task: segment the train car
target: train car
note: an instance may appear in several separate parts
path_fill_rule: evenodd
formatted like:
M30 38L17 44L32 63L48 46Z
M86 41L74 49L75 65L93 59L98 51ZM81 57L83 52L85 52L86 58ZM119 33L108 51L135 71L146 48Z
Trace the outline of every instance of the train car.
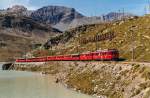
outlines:
M78 54L73 54L72 56L71 54L71 59L72 61L76 61L80 60L80 55Z
M47 61L55 61L56 60L56 56L47 56Z
M28 58L27 57L26 62L33 62L33 59L32 58Z
M36 58L28 58L20 59L16 59L16 62L46 62L47 60L47 58L45 57L38 57Z
M91 53L93 54L93 60L103 60L101 61L110 60L117 60L119 58L119 54L118 50L101 50L99 51Z
M63 55L53 56L49 56L47 57L47 61L69 61L80 60L79 57L80 59L80 55L76 54L71 54L73 55Z
M34 59L36 60L34 61L41 62L46 62L47 61L47 57L39 57Z
M54 60L58 61L62 61L64 58L64 56L60 55L55 57L57 58Z
M112 56L112 60L118 60L119 58L119 51L115 49L113 49L112 51L111 49Z
M70 55L65 55L63 59L65 61L71 61L72 60L72 56Z
M93 60L93 54L91 53L82 53L84 54L80 54L80 60L83 61L89 60Z
M101 52L94 52L92 53L93 55L93 60L102 60L103 56L102 58Z
M17 63L22 62L26 62L26 59L16 59L15 63L16 62L19 62Z
M109 52L107 51L103 51L101 50L99 51L91 53L93 54L93 60L109 60Z
M28 58L27 57L26 62L38 62L33 60L37 58Z

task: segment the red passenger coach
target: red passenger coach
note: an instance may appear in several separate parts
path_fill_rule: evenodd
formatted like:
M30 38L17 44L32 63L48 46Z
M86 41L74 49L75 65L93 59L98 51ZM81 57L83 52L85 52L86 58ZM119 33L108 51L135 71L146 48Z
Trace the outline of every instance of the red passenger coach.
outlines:
M47 56L47 61L55 61L56 60L56 56Z
M34 58L36 62L46 62L47 61L47 57L37 57L39 58Z
M78 54L73 54L72 57L72 61L79 61L80 59L80 55Z
M119 51L117 50L112 50L112 59L114 60L118 60L119 58Z
M26 62L26 59L16 59L16 62Z
M94 52L93 55L93 59L96 60L111 60L111 56L112 56L110 51L96 51L98 52Z
M93 60L93 54L91 53L87 53L83 54L80 54L80 59L81 61L84 60L82 61L87 60Z
M58 61L62 60L62 57L60 56L55 56L55 60Z
M26 60L30 60L27 62L43 62L47 61L47 58L45 57L39 57L35 58L30 58Z
M72 60L72 56L70 55L65 55L63 59L65 61L71 61Z
M114 50L105 50L94 52L93 53L93 59L96 60L115 60L119 59L119 54L118 50L112 49Z

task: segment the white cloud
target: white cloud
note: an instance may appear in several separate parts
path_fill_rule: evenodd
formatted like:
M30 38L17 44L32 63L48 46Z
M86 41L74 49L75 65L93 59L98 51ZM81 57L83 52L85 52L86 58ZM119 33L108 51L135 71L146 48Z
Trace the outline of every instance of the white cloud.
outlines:
M30 3L30 0L0 0L0 9L5 9L9 7L12 7L14 5L22 5L26 7L30 10L33 10L38 8L36 6L32 6Z

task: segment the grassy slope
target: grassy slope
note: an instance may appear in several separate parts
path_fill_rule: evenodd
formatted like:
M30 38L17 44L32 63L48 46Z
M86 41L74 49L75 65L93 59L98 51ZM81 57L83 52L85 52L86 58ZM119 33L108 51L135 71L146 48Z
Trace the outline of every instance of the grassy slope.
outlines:
M1 44L2 43L5 43L6 46L0 46L0 61L9 61L13 60L18 57L21 57L21 54L22 56L25 50L25 47L28 51L29 50L29 46L31 41L31 39L23 38L24 37L19 37L11 35L4 34L0 34L0 40L2 40Z
M14 58L16 58L21 57L24 53L25 55L25 49L26 47L26 51L30 52L29 51L31 48L31 44L35 44L39 43L39 44L43 43L51 36L53 36L62 32L58 31L60 30L55 29L50 26L39 23L35 21L31 18L22 16L16 16L12 14L8 15L1 15L0 13L0 61L7 61L14 60ZM1 46L1 43L7 45L5 46ZM5 25L11 25L11 27L8 26L8 27ZM11 22L8 21L10 18ZM6 17L8 18L9 16L9 19L6 19ZM30 44L30 48L29 46Z
M132 29L133 30L135 54L135 59L138 61L149 61L150 59L150 31L149 33L150 27L150 17L149 15L147 16L143 16L143 17L126 20L108 24L98 24L82 26L68 31L76 35L69 40L69 41L64 44L61 44L61 43L57 46L53 47L56 49L55 52L57 51L57 54L62 54L77 53L81 52L80 53L88 51L95 51L96 49L96 43L92 43L90 42L84 45L80 44L79 41L80 40L84 38L87 38L94 35L99 34L110 32L115 32L116 36L113 40L109 41L108 40L106 41L97 42L97 45L98 49L102 49L115 48L119 50L120 52L120 56L128 60L131 60L131 48L132 44L131 33L130 29Z

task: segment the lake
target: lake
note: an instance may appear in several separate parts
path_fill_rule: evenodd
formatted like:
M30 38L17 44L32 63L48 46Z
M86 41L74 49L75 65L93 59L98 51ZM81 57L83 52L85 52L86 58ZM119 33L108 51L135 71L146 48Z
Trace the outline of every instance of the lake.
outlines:
M95 98L84 94L78 93L74 91L70 90L66 88L60 84L58 84L54 83L54 82L50 76L43 76L38 73L27 72L15 71L2 71L0 67L0 98ZM1 63L0 66L2 65Z

